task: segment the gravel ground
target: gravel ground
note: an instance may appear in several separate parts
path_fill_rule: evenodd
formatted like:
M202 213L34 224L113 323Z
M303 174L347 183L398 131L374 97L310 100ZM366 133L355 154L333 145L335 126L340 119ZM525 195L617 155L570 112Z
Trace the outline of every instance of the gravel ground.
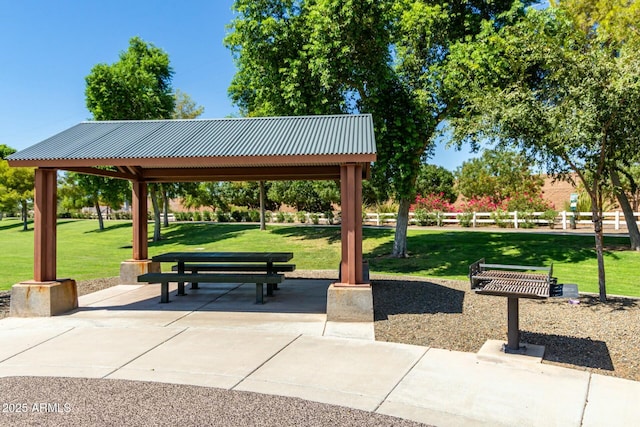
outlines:
M10 377L0 379L0 411L0 425L23 426L152 426L310 426L342 426L346 427L381 426L415 427L423 425L411 421L349 408L312 402L301 399L211 388L169 384L120 380L72 378Z

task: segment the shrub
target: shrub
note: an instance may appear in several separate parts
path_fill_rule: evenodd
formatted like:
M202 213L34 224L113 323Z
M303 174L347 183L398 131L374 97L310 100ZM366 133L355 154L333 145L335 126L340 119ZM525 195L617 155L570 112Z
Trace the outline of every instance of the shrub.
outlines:
M284 217L286 222L289 223L293 223L294 221L294 216L290 213L285 213Z
M523 222L519 224L519 227L526 228L533 228L535 225L534 220L534 216L532 211L521 211L523 212L518 212L518 218L523 220Z
M296 215L298 222L305 224L307 220L307 215L305 211L298 211L296 214Z
M473 217L473 213L471 212L464 212L459 214L458 214L457 218L461 227L469 227L472 225Z
M248 211L249 220L252 222L259 222L260 220L260 212L257 210L252 210Z
M330 210L325 212L325 217L327 221L327 224L333 224L334 216L334 215L333 211ZM363 215L367 216L366 215L366 214L363 210Z
M241 211L240 211L235 210L231 212L231 218L236 222L242 222L243 216Z
M311 222L315 225L318 225L319 223L319 214L315 213L311 213L313 214L310 214L310 218Z
M224 212L220 210L217 210L216 213L216 220L221 223L229 222L231 218L230 218L229 214Z
M558 213L557 211L552 209L548 209L541 214L540 218L547 221L548 225L552 230L555 226L555 218L557 217Z
M211 216L211 212L206 210L202 212L202 219L205 221L211 221L212 217Z
M429 214L426 210L426 209L419 208L414 210L414 220L421 226L425 226L430 225L430 221Z
M273 213L270 211L265 211L265 222L271 222L273 217Z
M456 210L454 206L445 198L443 192L438 194L431 194L424 196L418 195L415 200L415 204L411 206L414 209L423 209L429 212L455 212Z
M196 221L201 221L202 219L202 215L200 211L195 211L193 214L193 220Z
M276 214L276 218L275 221L279 223L281 223L285 222L285 216L283 212L278 211Z
M491 219L493 219L497 226L501 228L504 228L508 227L510 223L509 218L509 213L501 209L498 209L491 213Z

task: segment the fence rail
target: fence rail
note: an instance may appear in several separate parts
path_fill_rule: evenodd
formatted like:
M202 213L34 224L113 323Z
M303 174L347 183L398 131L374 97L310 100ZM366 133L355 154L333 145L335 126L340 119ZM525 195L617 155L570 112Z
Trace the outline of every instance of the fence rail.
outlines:
M501 218L497 218L494 212L477 212L469 213L465 221L461 213L451 213L445 212L431 213L428 222L434 225L455 224L459 225L467 221L469 227L475 227L483 225L495 225L510 226L514 228L528 227L534 225L538 225L554 227L559 224L564 230L571 228L572 219L577 224L592 224L591 212L572 212L562 211L552 220L543 218L543 212L503 212ZM396 213L366 213L363 217L364 223L379 225L394 225L396 221ZM603 212L603 226L613 226L614 230L626 229L627 225L622 211ZM418 224L415 213L409 212L409 222L414 225ZM635 212L636 223L640 226L640 212Z

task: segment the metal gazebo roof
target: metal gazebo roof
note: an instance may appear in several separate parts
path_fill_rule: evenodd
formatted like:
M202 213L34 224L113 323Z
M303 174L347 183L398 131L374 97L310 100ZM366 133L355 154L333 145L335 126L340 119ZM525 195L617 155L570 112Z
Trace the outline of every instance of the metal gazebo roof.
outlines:
M369 114L358 115L304 116L218 119L118 121L83 122L9 157L8 162L14 166L49 167L135 180L154 181L260 179L333 179L339 176L339 164L358 163L368 166L377 157L372 118Z

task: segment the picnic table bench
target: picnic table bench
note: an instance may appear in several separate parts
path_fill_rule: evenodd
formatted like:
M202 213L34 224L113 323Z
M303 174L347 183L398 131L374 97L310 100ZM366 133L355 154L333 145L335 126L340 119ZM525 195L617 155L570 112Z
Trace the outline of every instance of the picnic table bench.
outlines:
M138 282L161 283L161 303L169 303L169 282L178 282L179 287L178 291L178 295L186 295L184 288L184 283L190 281L210 283L256 283L256 303L264 304L264 299L263 284L272 284L281 283L284 279L284 275L280 274L258 273L218 273L214 274L210 273L205 274L199 273L170 273L148 273L138 276Z
M523 350L520 345L519 316L519 298L540 299L546 299L552 297L578 298L578 293L577 285L569 284L557 284L557 278L553 277L553 265L548 267L498 264L488 264L483 257L469 266L469 276L472 290L481 295L503 296L508 298L508 341L503 351L510 353L521 353Z
M289 252L171 252L152 257L152 261L178 263L172 267L172 273L148 273L138 277L139 282L162 283L161 296L161 303L169 302L168 291L168 282L178 282L178 295L186 295L184 287L185 282L191 282L193 289L197 289L199 283L256 283L256 303L264 303L264 284L267 284L267 296L273 296L273 289L277 289L277 284L284 280L284 275L278 272L295 271L295 264L281 264L293 259L293 253Z

